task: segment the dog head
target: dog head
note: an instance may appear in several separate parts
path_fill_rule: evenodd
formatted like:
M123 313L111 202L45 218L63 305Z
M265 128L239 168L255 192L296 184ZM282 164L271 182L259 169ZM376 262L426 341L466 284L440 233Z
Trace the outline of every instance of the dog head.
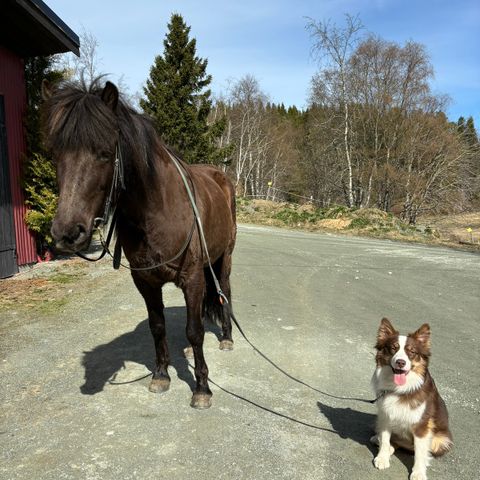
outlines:
M377 342L375 346L377 351L376 358L377 367L390 367L392 371L394 385L401 387L408 383L410 372L414 372L417 377L423 377L428 366L430 354L430 329L429 325L425 323L416 331L407 335L400 335L388 319L383 318L380 324L377 335Z

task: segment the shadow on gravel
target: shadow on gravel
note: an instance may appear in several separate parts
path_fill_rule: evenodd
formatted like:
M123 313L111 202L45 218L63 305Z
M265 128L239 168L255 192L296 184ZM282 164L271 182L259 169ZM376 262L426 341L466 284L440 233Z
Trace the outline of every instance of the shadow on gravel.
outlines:
M370 438L374 435L376 414L366 413L348 408L339 408L326 405L318 401L317 405L320 411L329 421L332 427L342 439L350 439L368 448L372 455L372 462L378 451L378 448L370 443ZM413 455L403 450L397 450L394 454L406 467L410 472L413 465Z
M129 361L144 365L152 372L155 367L155 354L153 342L148 323L148 318L139 323L135 329L116 338L108 343L97 346L92 350L83 353L82 365L85 370L85 382L80 388L81 393L85 395L93 395L102 391L105 385L125 366L125 362ZM170 364L176 371L179 378L188 384L193 391L195 384L194 375L189 371L188 363L183 354L183 350L188 344L185 333L186 319L186 307L170 307L165 309L167 339L171 360ZM206 330L219 335L215 326L206 324Z

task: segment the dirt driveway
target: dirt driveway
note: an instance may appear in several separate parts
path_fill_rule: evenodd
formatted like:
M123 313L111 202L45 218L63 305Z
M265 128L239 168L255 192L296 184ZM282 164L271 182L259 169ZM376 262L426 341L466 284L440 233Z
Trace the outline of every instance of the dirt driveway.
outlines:
M203 412L189 407L193 375L182 353L185 346L185 310L181 292L168 285L165 292L168 338L172 358L170 391L161 396L148 392L148 378L125 384L146 374L152 366L153 352L144 305L126 270L113 271L108 261L93 265L78 261L52 262L0 284L0 372L1 376L0 475L2 479L200 479L360 479L407 479L413 458L403 453L395 457L389 470L379 472L372 467L373 452L368 443L376 409L370 404L336 397L372 398L369 383L374 366L372 346L381 316L389 316L402 332L411 331L427 320L431 324L433 335L432 373L450 411L456 450L445 458L434 461L429 471L429 480L470 480L478 477L478 433L480 425L480 389L478 378L480 327L480 256L446 249L406 245L390 242L242 226L239 231L233 277L234 305L238 319L255 344L284 369L325 393L316 392L291 381L266 362L234 330L235 348L232 352L220 352L215 329L210 328L205 341L205 353L212 379L213 407ZM244 399L304 422L307 426L270 413Z

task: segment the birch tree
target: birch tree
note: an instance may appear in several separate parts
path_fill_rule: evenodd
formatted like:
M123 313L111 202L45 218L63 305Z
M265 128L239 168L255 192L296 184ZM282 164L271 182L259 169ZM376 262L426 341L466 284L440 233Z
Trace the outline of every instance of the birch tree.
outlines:
M312 54L320 61L321 69L313 80L314 86L314 102L327 106L342 116L341 130L344 158L347 170L346 197L348 206L354 206L353 168L351 155L352 151L351 138L351 114L350 109L351 101L348 86L349 81L348 62L352 51L359 40L359 33L363 27L358 17L346 15L346 25L342 28L328 21L324 22L310 19L307 24L307 29L310 33L313 41Z

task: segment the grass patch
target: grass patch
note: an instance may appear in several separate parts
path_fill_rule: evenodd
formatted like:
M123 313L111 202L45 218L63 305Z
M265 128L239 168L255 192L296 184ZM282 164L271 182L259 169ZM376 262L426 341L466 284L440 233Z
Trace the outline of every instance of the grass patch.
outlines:
M394 215L374 208L361 209L351 208L341 205L335 205L325 208L320 208L310 204L301 205L285 202L275 202L256 199L252 200L239 198L237 202L237 218L239 222L285 227L314 231L329 231L396 240L432 244L439 244L451 246L458 246L458 242L452 234L448 235L442 230L447 221L443 220L442 228L435 220L429 219L427 225L423 224L421 218L419 227L409 225ZM473 236L474 241L478 241L479 245L473 249L480 249L480 236L480 214L472 214L467 217L460 217L455 224L461 224L461 234L457 237L463 241L468 240ZM473 229L474 233L466 233L468 225Z
M53 283L62 284L67 284L75 282L84 275L81 273L68 273L58 272L60 273L56 273L50 277L49 276L49 281Z
M74 263L66 263L62 266L56 267L52 270L47 271L31 278L19 276L8 279L2 280L2 288L0 291L0 311L9 311L13 310L21 312L32 312L47 315L55 312L64 307L68 302L71 297L72 289L72 285L81 280L86 274L85 267Z

